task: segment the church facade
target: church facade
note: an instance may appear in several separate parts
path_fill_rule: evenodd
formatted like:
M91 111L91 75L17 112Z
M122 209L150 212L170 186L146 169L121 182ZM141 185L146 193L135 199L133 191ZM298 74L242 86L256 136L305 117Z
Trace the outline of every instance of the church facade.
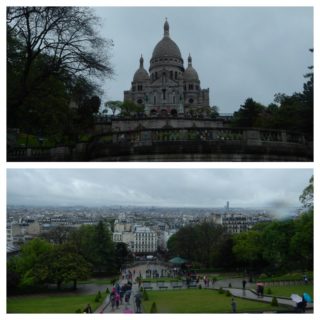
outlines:
M150 61L149 73L144 67L144 60L142 56L140 58L140 65L133 77L130 90L124 91L124 101L131 101L138 105L144 105L146 115L151 116L164 116L191 115L199 112L206 113L209 109L209 89L201 89L199 77L197 72L192 65L192 59L190 53L188 59L188 65L184 69L184 62L179 48L175 42L171 39L169 32L169 23L165 20L163 38L157 43L153 51Z

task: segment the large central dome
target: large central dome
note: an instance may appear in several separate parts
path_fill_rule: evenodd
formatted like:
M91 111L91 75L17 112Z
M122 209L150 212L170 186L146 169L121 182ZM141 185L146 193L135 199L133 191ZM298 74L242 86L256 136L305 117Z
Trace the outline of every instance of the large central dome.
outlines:
M164 24L164 35L162 39L158 43L155 47L153 51L152 57L151 59L157 58L168 57L173 57L182 59L181 58L181 53L179 48L175 42L170 38L169 31L169 25L167 21L167 19Z
M164 33L163 37L156 45L153 51L152 56L150 60L150 69L154 69L152 68L158 66L170 65L175 66L182 70L183 70L183 61L180 50L176 43L170 38L169 31L169 25L167 21L165 21L164 26Z
M180 50L175 42L169 37L162 37L164 38L160 41L158 43L153 50L152 59L156 58L169 57L181 58L181 54Z

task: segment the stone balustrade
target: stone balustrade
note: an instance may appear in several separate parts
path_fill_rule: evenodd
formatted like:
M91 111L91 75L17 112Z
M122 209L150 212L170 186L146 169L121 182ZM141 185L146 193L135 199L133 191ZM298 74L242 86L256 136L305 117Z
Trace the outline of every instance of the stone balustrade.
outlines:
M209 127L189 127L187 128L141 128L133 130L108 132L93 136L89 142L78 144L74 147L58 147L49 149L43 148L17 148L8 150L8 161L272 161L313 161L313 151L312 144L307 142L303 135L282 130L252 129L241 128Z

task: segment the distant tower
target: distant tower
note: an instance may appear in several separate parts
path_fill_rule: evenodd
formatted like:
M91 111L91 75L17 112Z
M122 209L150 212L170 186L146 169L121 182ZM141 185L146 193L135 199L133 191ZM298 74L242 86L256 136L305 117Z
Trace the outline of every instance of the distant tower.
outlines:
M229 210L229 201L227 201L226 206L226 208L225 206L227 213Z

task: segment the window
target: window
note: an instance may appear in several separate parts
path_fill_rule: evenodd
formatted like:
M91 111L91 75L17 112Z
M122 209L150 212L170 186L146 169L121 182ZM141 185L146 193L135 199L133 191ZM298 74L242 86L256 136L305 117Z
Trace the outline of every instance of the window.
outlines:
M178 75L176 71L175 73L175 79L177 79L177 75Z
M194 86L193 88L193 84L189 84L188 88L190 89L188 90L193 90Z
M172 103L175 104L176 102L176 98L174 94L172 98Z
M163 100L167 99L166 98L166 89L162 89L163 96Z
M156 99L157 101L156 96L156 95L154 95L154 106L156 103Z
M138 104L142 104L143 100L142 99L138 99L137 102Z
M194 102L193 98L190 98L189 101L190 105L191 104Z
M155 72L155 79L158 79L158 74L159 73Z
M138 85L138 91L142 91L143 88L142 85Z
M170 79L173 79L173 71L170 71Z
M135 91L136 89L136 87L134 86L132 86L132 91Z

